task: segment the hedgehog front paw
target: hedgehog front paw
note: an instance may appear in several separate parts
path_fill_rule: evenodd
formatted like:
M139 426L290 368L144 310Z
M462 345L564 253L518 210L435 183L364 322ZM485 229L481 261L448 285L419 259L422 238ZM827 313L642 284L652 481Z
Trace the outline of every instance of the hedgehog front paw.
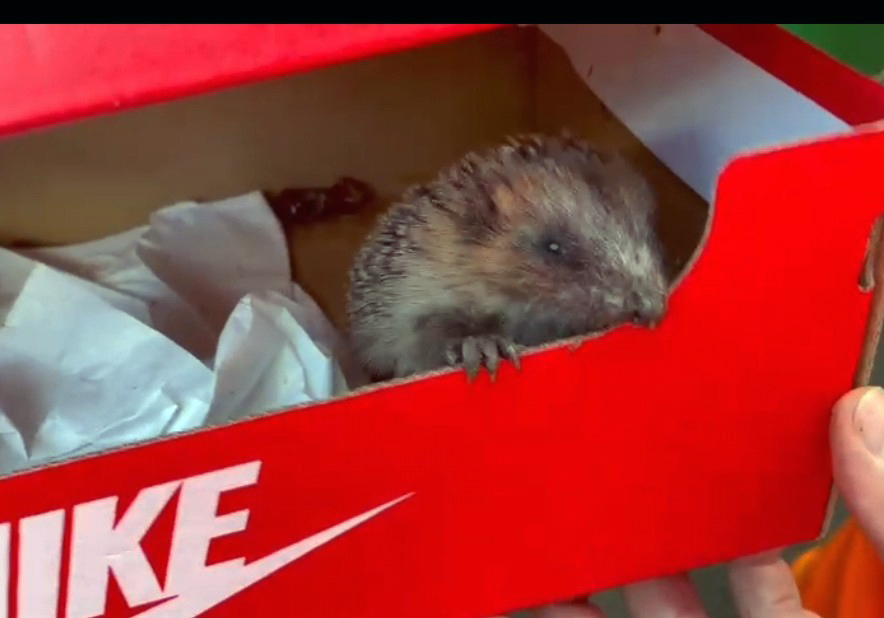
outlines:
M513 341L497 335L486 335L484 336L473 336L453 342L448 346L445 352L446 362L451 366L462 366L467 372L470 382L474 381L483 365L487 368L493 382L496 378L496 374L501 359L509 360L515 365L516 369L520 369L520 360L518 347Z

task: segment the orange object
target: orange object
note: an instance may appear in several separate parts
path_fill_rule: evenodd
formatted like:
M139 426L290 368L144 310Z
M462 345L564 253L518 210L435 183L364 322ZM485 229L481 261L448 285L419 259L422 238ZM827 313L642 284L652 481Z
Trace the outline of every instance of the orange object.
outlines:
M809 551L798 558L792 566L805 607L823 618L881 618L884 614L884 563L877 555L873 547L854 520L850 518L829 541Z

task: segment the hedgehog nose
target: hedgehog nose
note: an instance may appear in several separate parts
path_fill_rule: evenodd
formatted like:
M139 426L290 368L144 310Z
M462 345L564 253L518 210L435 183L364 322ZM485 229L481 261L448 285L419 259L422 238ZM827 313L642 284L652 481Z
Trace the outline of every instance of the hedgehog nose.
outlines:
M632 322L637 325L651 327L655 327L662 318L666 308L666 301L665 296L656 294L644 294L633 292L630 299L632 310Z

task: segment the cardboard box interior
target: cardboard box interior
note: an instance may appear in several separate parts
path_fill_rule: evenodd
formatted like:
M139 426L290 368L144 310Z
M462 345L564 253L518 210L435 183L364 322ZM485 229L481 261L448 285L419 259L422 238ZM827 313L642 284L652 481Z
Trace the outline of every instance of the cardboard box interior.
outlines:
M664 165L621 124L579 79L562 49L537 30L511 28L410 51L71 124L0 141L0 243L61 244L94 239L145 223L151 211L177 201L218 199L258 189L326 185L345 175L371 182L381 197L361 213L297 227L290 233L294 275L340 328L344 326L344 294L349 261L377 215L410 184L426 179L468 150L494 143L510 133L569 128L601 144L624 150L651 179L661 203L661 230L675 273L685 266L702 236L707 210L705 202Z

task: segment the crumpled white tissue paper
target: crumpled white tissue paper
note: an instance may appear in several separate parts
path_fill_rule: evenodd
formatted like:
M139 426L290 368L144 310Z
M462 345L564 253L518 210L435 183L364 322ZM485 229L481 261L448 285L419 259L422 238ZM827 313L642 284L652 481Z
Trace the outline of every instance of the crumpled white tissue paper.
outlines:
M287 243L281 227L262 195L257 192L213 203L182 202L155 213L148 225L99 241L74 246L13 252L0 248L0 474L202 426L221 424L266 411L337 396L349 390L342 367L349 367L340 337L313 300L291 280ZM362 379L348 371L350 386Z

